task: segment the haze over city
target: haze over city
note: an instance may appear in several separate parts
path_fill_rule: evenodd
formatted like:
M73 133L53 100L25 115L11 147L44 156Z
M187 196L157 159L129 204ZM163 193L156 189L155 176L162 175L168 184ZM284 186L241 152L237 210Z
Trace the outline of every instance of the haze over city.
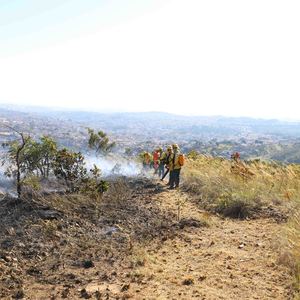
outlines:
M245 116L267 118L300 119L298 107L299 98L300 64L299 18L300 6L299 1L199 1L195 0L135 1L58 0L34 1L0 1L0 103L48 106L101 111L162 111L179 114L202 115Z

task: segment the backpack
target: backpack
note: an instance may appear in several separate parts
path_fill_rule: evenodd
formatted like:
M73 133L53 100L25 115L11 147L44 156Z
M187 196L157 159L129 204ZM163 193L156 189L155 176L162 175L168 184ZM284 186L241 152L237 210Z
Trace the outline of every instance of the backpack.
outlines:
M180 166L183 166L185 163L185 158L184 154L179 154L178 158L178 162Z

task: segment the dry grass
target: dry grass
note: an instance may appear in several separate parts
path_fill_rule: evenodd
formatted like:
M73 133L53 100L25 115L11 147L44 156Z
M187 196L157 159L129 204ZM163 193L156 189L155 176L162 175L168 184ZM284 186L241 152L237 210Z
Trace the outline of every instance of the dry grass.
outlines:
M223 159L210 157L203 155L194 156L188 160L183 175L183 188L190 193L193 194L202 206L211 211L217 212L226 216L242 218L254 216L263 207L275 207L287 211L294 212L285 226L285 233L282 237L283 242L282 253L282 262L290 266L295 275L295 286L296 294L295 299L300 299L300 214L299 210L300 204L300 165L294 164L286 165L274 162L267 162L256 160L245 162L236 162Z
M296 211L289 221L286 227L286 232L287 238L285 247L286 251L286 255L287 255L289 259L285 261L292 269L295 275L295 289L297 293L296 294L295 299L300 299L300 212Z
M184 179L183 188L187 191L197 196L200 203L208 209L222 214L228 216L244 218L252 215L261 207L265 205L275 205L277 206L289 204L300 197L300 166L296 165L282 165L272 162L266 162L257 160L248 162L234 162L220 158L213 158L202 155L198 155L198 157L187 161L187 165L183 174Z

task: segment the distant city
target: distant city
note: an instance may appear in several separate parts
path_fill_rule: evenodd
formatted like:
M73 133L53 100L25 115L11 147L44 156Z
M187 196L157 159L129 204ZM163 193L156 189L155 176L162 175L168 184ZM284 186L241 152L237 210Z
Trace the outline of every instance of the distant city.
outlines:
M151 151L154 147L167 145L175 142L179 144L182 150L187 153L193 150L209 155L229 158L231 153L236 151L240 152L243 159L264 159L295 163L300 163L300 122L286 122L288 121L258 119L241 117L237 118L217 116L183 116L160 112L126 113L104 113L70 110L59 110L40 107L0 105L0 124L8 125L37 139L43 135L49 135L56 139L60 145L83 151L87 149L87 127L107 132L112 140L116 141L117 145L116 151L125 153L125 149L132 155L137 155L144 150ZM3 143L17 138L14 132L3 125L0 130L0 142Z

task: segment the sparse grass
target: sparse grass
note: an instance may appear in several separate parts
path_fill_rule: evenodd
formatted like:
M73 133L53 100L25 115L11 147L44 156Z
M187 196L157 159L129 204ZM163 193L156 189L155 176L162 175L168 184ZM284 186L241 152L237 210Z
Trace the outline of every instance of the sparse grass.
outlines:
M134 268L140 267L144 267L148 259L148 256L144 248L142 247L138 247L140 248L133 249L131 257L131 267Z

